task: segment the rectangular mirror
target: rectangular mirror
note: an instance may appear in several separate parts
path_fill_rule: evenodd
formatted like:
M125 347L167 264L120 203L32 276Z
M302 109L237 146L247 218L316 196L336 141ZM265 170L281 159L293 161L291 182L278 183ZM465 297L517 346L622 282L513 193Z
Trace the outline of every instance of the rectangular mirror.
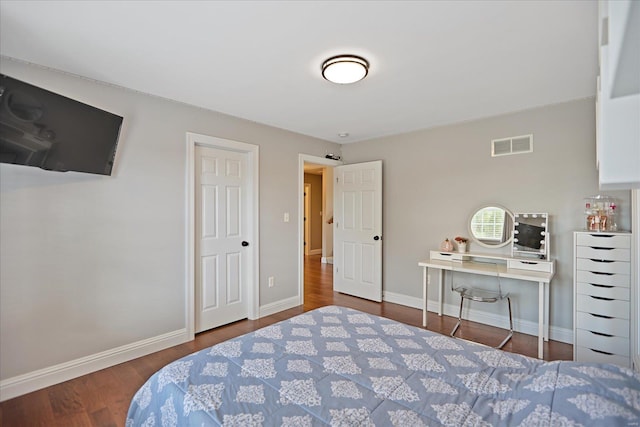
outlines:
M544 213L514 213L514 220L512 254L513 257L523 256L534 257L540 259L547 259L549 254L548 235L548 214Z

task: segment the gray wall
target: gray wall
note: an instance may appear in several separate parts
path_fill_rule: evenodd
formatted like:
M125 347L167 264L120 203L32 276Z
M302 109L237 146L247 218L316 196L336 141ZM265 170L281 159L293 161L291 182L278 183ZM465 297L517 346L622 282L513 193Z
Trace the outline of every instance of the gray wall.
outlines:
M341 150L334 144L251 122L28 65L2 58L1 72L125 117L113 177L51 172L0 163L0 379L5 379L185 328L185 211L186 131L190 131L260 145L260 306L297 296L298 153L319 156ZM379 159L384 161L384 290L412 297L421 296L421 274L416 264L445 238L466 233L466 222L472 209L495 201L515 211L548 211L552 216L552 249L558 273L551 290L551 325L572 328L571 232L582 226L582 197L598 193L595 160L593 100L585 100L478 121L342 146L343 158L349 163ZM490 139L533 132L535 153L494 159L489 156ZM517 287L515 311L522 318L536 320L534 287ZM622 227L629 228L629 192L607 192L620 198ZM276 287L266 287L268 276L276 276ZM290 212L291 222L283 223L283 212Z
M339 151L338 145L247 121L2 58L0 72L123 116L124 120L113 176L109 177L69 172L61 173L0 163L0 379L5 379L177 330L185 327L185 278L186 132L193 132L260 145L260 305L296 296L298 291L298 217L298 154L303 153L322 157L327 152ZM276 287L266 286L268 276L276 277ZM291 222L283 223L283 211L291 214Z
M599 193L595 161L595 141L594 100L587 99L507 115L342 146L343 159L347 163L383 159L383 224L384 244L383 291L421 298L421 270L416 263L429 257L429 250L437 249L442 240L460 235L468 236L467 222L472 212L482 205L498 203L515 212L548 212L551 216L551 252L556 261L557 274L552 283L550 324L562 328L572 329L572 232L583 227L583 197ZM515 281L505 284L514 294L514 317L537 322L537 286L527 286ZM530 133L534 135L534 153L492 158L490 154L490 140ZM630 229L630 191L610 191L605 193L620 198L619 226ZM505 308L484 304L476 309L503 313ZM429 299L437 299L436 287L430 287ZM492 251L472 244L470 251ZM446 292L448 304L454 302L451 292Z

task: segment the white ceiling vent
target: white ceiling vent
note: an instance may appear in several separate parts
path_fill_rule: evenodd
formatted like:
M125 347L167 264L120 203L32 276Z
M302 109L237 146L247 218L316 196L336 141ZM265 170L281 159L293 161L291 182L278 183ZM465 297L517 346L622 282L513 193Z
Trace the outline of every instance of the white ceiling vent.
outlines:
M491 143L491 153L492 157L533 152L533 135L531 134L492 140Z

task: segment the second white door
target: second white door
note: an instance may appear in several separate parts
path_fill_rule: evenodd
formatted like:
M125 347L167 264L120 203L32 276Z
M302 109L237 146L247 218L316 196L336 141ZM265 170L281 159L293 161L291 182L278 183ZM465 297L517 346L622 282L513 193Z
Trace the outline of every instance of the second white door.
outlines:
M380 302L382 298L382 161L369 162L335 167L334 208L335 223L334 234L334 290L340 292Z
M246 199L248 192L247 154L195 145L195 233L196 237L195 266L195 332L199 332L248 317L247 278L245 273L247 259L245 247L252 243L247 241L248 218Z

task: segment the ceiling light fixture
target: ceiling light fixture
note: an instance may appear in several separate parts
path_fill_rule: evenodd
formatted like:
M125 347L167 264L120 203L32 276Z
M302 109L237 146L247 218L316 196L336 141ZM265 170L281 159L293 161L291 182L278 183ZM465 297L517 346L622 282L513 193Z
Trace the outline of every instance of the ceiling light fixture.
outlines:
M347 84L354 83L363 79L368 74L369 64L365 59L354 55L340 55L327 59L322 66L322 76L327 80L339 84Z

